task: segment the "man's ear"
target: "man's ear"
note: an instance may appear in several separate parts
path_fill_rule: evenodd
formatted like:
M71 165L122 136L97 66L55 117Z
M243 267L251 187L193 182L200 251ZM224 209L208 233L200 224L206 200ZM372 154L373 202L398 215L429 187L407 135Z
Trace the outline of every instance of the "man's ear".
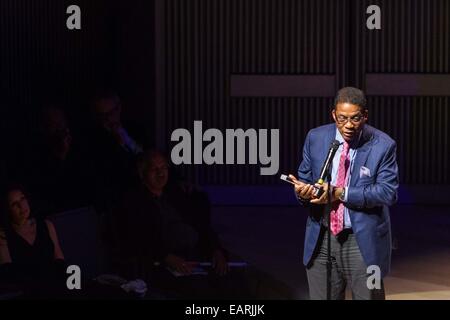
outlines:
M369 119L368 118L368 111L366 108L363 113L365 120Z
M336 122L336 117L335 110L333 107L332 112L332 117L335 122Z

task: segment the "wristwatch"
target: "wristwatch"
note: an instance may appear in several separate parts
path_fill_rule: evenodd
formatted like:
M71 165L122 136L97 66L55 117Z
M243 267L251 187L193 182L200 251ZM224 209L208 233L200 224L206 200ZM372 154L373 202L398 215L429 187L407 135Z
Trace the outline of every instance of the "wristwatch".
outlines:
M343 202L345 201L345 192L346 188L343 188L343 190L339 197L339 200Z

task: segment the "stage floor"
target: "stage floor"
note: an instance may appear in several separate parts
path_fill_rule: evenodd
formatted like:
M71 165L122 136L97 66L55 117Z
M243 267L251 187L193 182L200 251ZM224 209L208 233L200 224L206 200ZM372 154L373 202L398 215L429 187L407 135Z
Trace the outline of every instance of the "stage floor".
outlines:
M228 207L214 207L213 214L213 224L227 248L241 257L266 275L266 280L259 297L274 299L308 299L306 275L300 259L303 249L304 229L306 218L306 211L299 207L284 207L278 206L266 207ZM385 280L386 298L392 300L401 300L450 299L450 207L438 207L402 205L392 208L391 213L393 237L397 248L392 253L392 271Z

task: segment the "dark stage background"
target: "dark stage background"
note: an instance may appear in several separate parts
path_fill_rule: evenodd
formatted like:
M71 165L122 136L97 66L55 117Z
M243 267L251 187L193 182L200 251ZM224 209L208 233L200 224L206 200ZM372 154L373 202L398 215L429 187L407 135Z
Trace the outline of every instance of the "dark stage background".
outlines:
M308 130L330 121L329 108L335 91L342 86L351 85L361 87L369 96L370 116L369 123L391 135L397 142L403 199L414 202L449 203L448 199L436 196L436 189L448 190L450 178L450 116L449 112L450 78L450 2L443 0L360 1L356 0L187 0L122 1L0 0L0 63L1 121L6 143L17 144L29 134L37 105L50 97L57 97L66 103L74 122L85 115L87 97L94 88L111 86L119 92L125 104L124 117L146 125L149 135L158 146L171 150L170 133L178 127L192 129L194 120L202 120L204 129L211 128L280 128L280 172L296 172L303 140ZM209 166L183 167L185 174L199 184L213 186L280 186L278 176L259 176L259 165ZM80 5L82 12L82 30L68 31L65 25L67 7L70 3ZM367 30L366 25L366 8L372 4L380 5L382 14L382 30ZM320 81L320 86L307 86L315 81Z
M369 124L384 131L397 141L397 154L401 184L399 204L392 208L393 250L393 271L386 283L389 298L424 292L433 298L448 297L450 256L448 250L450 223L450 164L450 0L109 0L0 0L0 118L2 145L10 169L15 165L14 150L23 150L34 133L37 110L45 101L61 101L66 107L76 134L86 139L87 101L94 89L108 87L116 89L123 101L123 117L146 128L147 138L159 147L169 152L174 145L169 139L174 129L186 128L192 132L194 120L202 120L204 129L280 129L280 167L277 176L260 176L260 165L185 165L179 169L188 178L206 188L214 205L212 221L225 246L257 270L258 297L307 298L307 282L300 260L307 211L298 206L290 186L279 180L279 173L296 173L305 136L310 129L331 121L330 109L335 91L344 86L358 86L368 94ZM95 213L81 208L58 226L67 258L83 256L78 262L85 270L96 269L98 257L93 244L97 230ZM66 8L73 4L80 6L82 30L69 31L66 27ZM381 7L381 30L368 30L366 8L374 4Z

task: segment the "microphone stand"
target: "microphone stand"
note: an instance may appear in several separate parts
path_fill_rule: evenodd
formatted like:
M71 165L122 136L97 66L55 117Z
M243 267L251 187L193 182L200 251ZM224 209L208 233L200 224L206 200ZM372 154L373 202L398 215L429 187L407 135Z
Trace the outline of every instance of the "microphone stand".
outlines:
M331 204L332 192L331 185L332 161L336 152L340 144L338 140L334 140L331 144L327 157L323 166L319 177L318 184L323 184L324 180L328 181L327 200L327 204L325 210L328 214L327 221L328 221L327 236L328 234L327 243L327 300L331 300L331 236L330 230L331 222L331 211L332 207Z
M327 264L326 262L327 268L327 282L326 280L327 286L327 300L331 300L331 273L332 269L331 252L331 208L332 210L331 201L332 196L331 179L331 165L330 165L327 172L328 189L327 191L328 195L327 199L326 212L328 212L327 221L328 228L327 229Z

